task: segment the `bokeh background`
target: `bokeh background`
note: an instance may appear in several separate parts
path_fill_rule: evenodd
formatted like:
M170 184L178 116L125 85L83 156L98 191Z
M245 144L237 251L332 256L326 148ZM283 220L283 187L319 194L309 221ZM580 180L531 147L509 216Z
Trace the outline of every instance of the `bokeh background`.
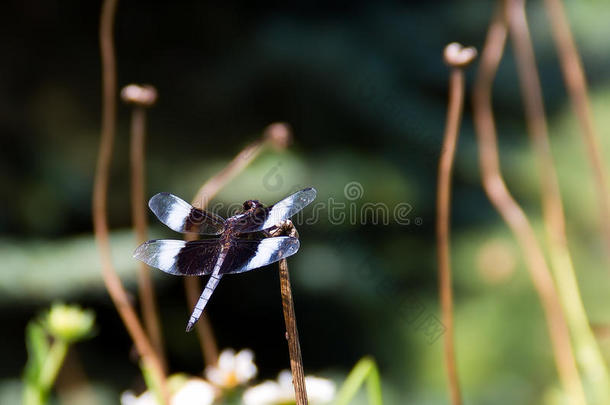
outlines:
M382 203L392 209L403 202L409 205L408 224L360 222L331 223L324 211L317 222L299 226L302 248L290 261L305 370L340 382L361 356L371 355L380 366L385 400L390 404L437 404L448 403L441 340L433 342L398 311L405 301L420 303L428 314L438 315L434 224L436 173L446 109L448 70L442 61L442 48L452 40L481 48L494 3L489 1L424 2L187 2L124 1L119 4L116 25L119 87L133 82L153 84L160 98L149 114L147 141L147 196L166 190L190 200L198 187L274 121L290 123L295 141L285 153L268 149L213 201L229 204L255 198L270 204L300 187L315 186L319 202ZM19 401L19 381L26 359L25 324L55 301L74 302L97 312L97 336L74 347L73 358L94 388L99 403L117 403L121 391L143 386L131 342L104 288L91 225L91 191L100 131L100 64L98 46L99 2L26 0L4 2L0 16L0 198L0 403ZM559 387L543 314L514 239L481 189L468 91L455 168L452 222L458 364L465 398L469 404L538 404L552 397ZM599 219L591 173L577 125L567 98L547 18L540 1L531 1L527 7L549 120L552 145L567 215L568 235L585 305L607 360L610 356L609 274L599 230ZM288 363L277 271L272 267L224 279L207 309L220 347L252 348L261 378L274 378ZM540 231L539 181L526 130L513 56L509 44L495 82L494 104L499 130L502 166L511 190ZM606 157L610 157L610 6L606 1L567 1L566 7L589 80L596 123ZM123 281L135 292L136 263L130 255L137 244L131 230L129 186L129 108L121 104L109 198L113 255ZM196 335L183 333L188 314L182 280L155 271L155 282L171 370L200 374L202 362ZM178 237L151 217L151 237ZM343 192L350 181L362 186L359 198L350 201ZM470 88L476 64L466 74Z

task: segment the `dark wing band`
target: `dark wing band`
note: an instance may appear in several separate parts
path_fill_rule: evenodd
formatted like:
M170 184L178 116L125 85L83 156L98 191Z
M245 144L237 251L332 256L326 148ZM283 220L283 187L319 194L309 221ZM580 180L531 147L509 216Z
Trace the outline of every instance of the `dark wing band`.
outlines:
M221 245L218 240L202 240L186 242L179 240L150 240L140 245L134 252L133 257L151 266L173 275L190 276L198 276L211 274L218 258L221 249Z

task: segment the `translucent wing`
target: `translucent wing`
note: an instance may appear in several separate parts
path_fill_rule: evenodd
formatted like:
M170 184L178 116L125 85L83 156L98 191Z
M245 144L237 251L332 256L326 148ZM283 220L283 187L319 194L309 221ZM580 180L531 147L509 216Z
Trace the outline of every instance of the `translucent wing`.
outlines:
M150 240L140 245L134 252L133 257L151 266L173 275L190 276L198 276L211 274L220 252L221 246L218 240L202 240L186 242L179 240Z
M210 235L216 235L225 231L225 220L217 215L192 207L189 203L170 193L158 193L149 200L149 207L159 220L173 230L182 233L194 233Z
M298 238L283 236L281 237L274 237L257 240L241 239L236 239L233 243L228 252L220 270L220 274L232 274L241 273L261 267L278 261L283 258L286 258L294 254L298 251L300 244Z
M254 232L270 228L291 217L311 203L316 197L317 191L313 188L306 188L291 195L269 207L258 209L238 221L238 231L243 233Z

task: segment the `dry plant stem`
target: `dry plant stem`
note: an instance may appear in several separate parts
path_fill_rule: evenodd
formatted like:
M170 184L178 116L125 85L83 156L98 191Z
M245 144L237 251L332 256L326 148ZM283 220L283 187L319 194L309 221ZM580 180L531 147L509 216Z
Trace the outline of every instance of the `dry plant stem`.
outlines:
M105 0L103 4L100 23L100 44L102 63L103 103L102 104L102 124L100 146L93 189L93 212L94 232L101 258L102 270L103 277L106 287L119 314L140 355L147 366L159 381L161 392L167 404L169 396L166 389L165 378L161 364L140 323L135 311L130 303L126 292L114 268L111 258L106 210L107 204L107 192L109 172L116 122L116 65L114 53L113 32L114 17L118 0Z
M203 209L211 199L215 197L218 192L230 181L248 166L262 151L265 144L265 140L257 140L243 149L225 168L211 178L201 186L193 200L193 205L199 208Z
M507 29L503 14L497 11L490 25L484 47L473 91L473 106L475 126L479 148L479 155L483 186L490 200L516 237L521 247L534 286L542 304L560 380L571 404L586 404L586 399L576 364L568 329L553 280L541 247L529 222L523 211L510 194L501 175L495 126L491 104L491 86L504 50L507 33Z
M603 160L600 154L601 149L598 142L598 135L593 120L593 116L587 93L587 85L583 67L577 48L570 29L568 20L561 0L545 0L545 6L550 18L555 44L559 53L560 62L566 86L572 102L573 107L582 129L582 133L594 174L597 187L598 199L602 226L606 242L607 255L610 255L610 191L608 187L607 171Z
M520 79L527 124L533 143L541 175L542 190L541 194L544 218L549 244L551 262L561 299L574 340L578 364L582 367L585 379L592 385L592 391L595 395L596 403L609 403L610 393L608 386L608 373L598 346L591 329L578 287L577 281L568 247L564 212L557 178L552 157L541 87L538 76L533 47L531 41L526 17L524 0L508 0L506 12Z
M203 210L209 201L231 180L247 167L261 152L267 143L272 143L274 139L270 136L270 131L277 130L278 127L284 124L276 123L271 125L265 130L263 139L254 142L247 146L223 169L202 185L193 199L192 205ZM196 326L202 352L204 357L204 361L207 366L215 365L218 358L218 349L214 337L212 328L206 313L204 313ZM195 306L201 292L201 282L199 278L191 277L185 278L185 290L190 310ZM192 235L187 235L186 240L194 240ZM287 127L283 126L285 130L288 131Z
M204 209L209 201L232 179L244 169L259 154L262 149L263 141L256 141L243 150L222 170L201 186L193 199L192 203L196 208ZM212 327L206 313L204 313L196 326L201 348L206 366L211 366L217 364L218 354L218 348L214 336ZM187 301L191 310L195 306L200 295L202 287L200 278L191 277L185 278L185 289L187 297ZM186 240L194 240L194 236L187 235Z
M307 405L308 403L304 375L304 371L295 314L287 261L286 259L279 260L280 285L284 316L286 327L286 337L288 341L291 369L296 398L296 405Z
M439 290L441 303L442 321L446 329L444 336L443 334L445 359L450 392L451 403L455 405L461 404L460 387L457 372L454 343L453 304L451 280L450 247L450 211L451 189L451 175L463 105L464 83L464 74L462 69L453 67L450 76L449 105L444 140L439 165L439 171L437 189L437 250L439 270Z
M135 105L132 112L131 133L131 171L132 213L137 242L142 243L147 240L147 225L145 193L145 176L144 172L145 160L145 152L146 112L144 107ZM163 342L154 288L149 267L139 261L138 281L140 304L146 330L164 370L166 370L166 363L163 353Z

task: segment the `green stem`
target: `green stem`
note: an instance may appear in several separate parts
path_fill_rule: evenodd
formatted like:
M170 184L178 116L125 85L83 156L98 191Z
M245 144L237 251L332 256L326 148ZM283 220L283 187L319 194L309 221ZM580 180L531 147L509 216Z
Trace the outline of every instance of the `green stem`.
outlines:
M64 340L56 339L50 349L47 357L40 371L39 380L39 387L44 392L48 392L53 385L65 358L68 349L68 345Z
M572 334L574 342L576 359L583 371L586 380L595 397L594 404L606 404L610 399L609 375L601 352L590 326L584 305L578 288L578 284L570 255L565 247L553 240L551 235L550 240L551 260L560 296Z
M380 379L378 370L374 360L368 357L364 357L357 363L347 377L338 393L335 401L335 405L347 405L353 398L359 389L366 381L368 394L369 405L383 405Z
M161 390L160 383L155 376L155 374L151 368L151 366L147 365L145 361L141 361L140 366L145 383L148 388L150 392L152 392L157 402L157 403L161 404L165 403L163 395Z
M45 403L45 399L46 395L44 395L41 389L37 385L30 383L26 383L23 393L23 405L41 405Z
M367 380L367 386L369 405L382 405L383 403L382 397L381 384L379 372L375 363L372 359L371 362L371 366Z
M59 339L54 341L44 359L43 363L37 376L31 379L27 379L23 394L23 405L44 405L47 401L48 395L55 381L63 363L69 346L67 342Z

